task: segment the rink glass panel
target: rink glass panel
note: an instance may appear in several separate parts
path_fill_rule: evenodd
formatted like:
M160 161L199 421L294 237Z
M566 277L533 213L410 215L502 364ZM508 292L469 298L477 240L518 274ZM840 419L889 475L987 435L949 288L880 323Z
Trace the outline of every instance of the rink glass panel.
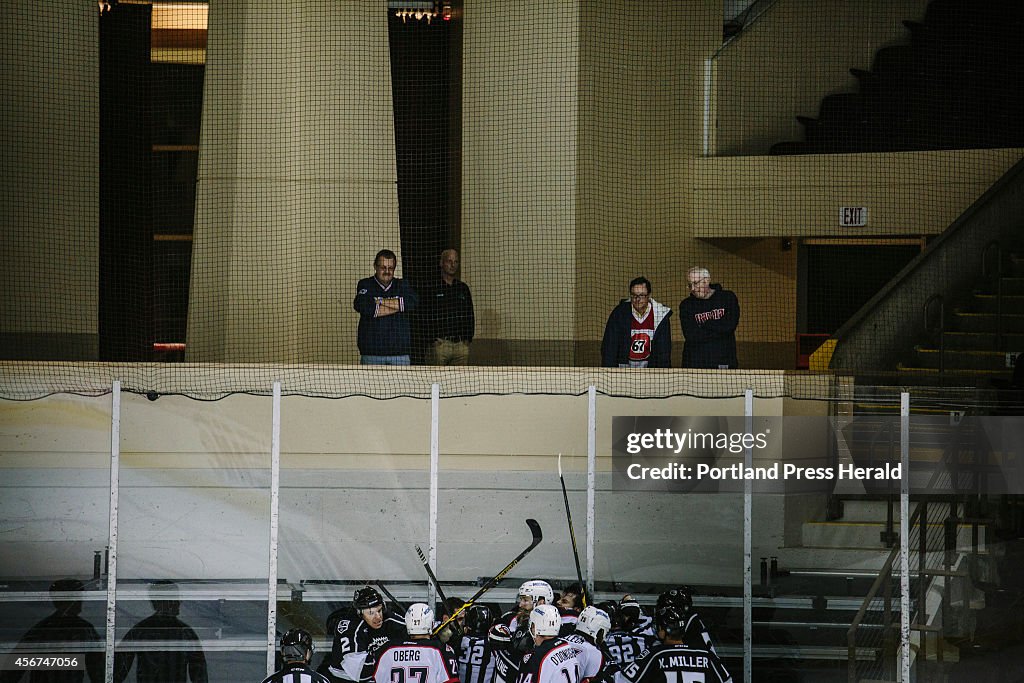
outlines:
M110 396L91 398L63 395L27 402L5 402L0 408L0 611L0 657L5 659L13 652L41 655L87 655L99 658L101 670L105 638L105 583L102 575L104 550L107 543L110 433ZM53 619L58 611L66 616ZM51 586L62 591L51 594Z
M206 404L198 412L193 400L167 395L154 402L136 394L123 396L119 492L118 595L116 621L115 681L130 666L127 681L135 681L143 667L168 674L176 668L183 681L185 668L194 676L196 667L205 664L209 681L259 680L266 675L267 609L271 497L270 490L272 400L268 397L234 396Z
M404 604L425 599L425 576L414 549L416 543L426 549L428 536L430 401L411 399L376 401L358 397L337 401L286 395L282 400L278 606L277 633L303 627L313 635L316 648L314 667L329 653L333 627L338 619L350 617L350 603L355 591L364 586L382 583Z

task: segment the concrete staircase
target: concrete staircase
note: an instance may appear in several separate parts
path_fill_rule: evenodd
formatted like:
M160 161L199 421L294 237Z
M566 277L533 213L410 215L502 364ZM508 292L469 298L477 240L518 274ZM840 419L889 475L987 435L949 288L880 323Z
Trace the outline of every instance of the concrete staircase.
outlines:
M1024 258L1017 254L1007 254L1001 258L1001 274L980 280L972 292L940 315L931 310L932 321L938 315L938 327L930 334L928 339L914 346L912 350L897 366L898 372L913 379L944 383L1009 382L1017 354L1024 350Z

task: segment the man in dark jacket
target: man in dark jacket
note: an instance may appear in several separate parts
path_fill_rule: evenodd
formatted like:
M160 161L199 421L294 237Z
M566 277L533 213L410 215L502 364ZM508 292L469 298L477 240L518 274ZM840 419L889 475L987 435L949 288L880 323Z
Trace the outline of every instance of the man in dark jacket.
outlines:
M411 337L408 313L414 310L419 301L418 295L405 281L394 277L397 260L395 252L385 249L378 252L374 260L375 276L359 280L353 307L360 315L357 340L362 365L410 365Z
M440 255L440 277L425 295L424 300L431 343L428 349L428 363L435 365L468 365L469 347L475 332L475 321L472 297L468 285L456 277L460 263L458 251L446 248Z
M682 361L683 368L700 368L721 369L738 367L735 332L740 316L738 300L734 293L710 282L711 278L708 269L701 267L694 267L689 270L687 276L691 295L682 301L679 308L682 331L685 338Z
M672 313L670 309L651 298L651 282L644 277L636 277L629 285L630 297L619 304L612 312L607 322L602 343L602 366L607 367L667 368L671 366L671 328L667 321Z

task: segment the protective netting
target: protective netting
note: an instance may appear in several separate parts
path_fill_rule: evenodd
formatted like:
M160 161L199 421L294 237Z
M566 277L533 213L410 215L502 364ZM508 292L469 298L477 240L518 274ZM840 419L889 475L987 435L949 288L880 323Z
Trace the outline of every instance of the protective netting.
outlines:
M1009 382L1016 351L1024 349L1024 272L1018 268L1024 104L1024 10L1018 1L916 0L725 2L530 0L509 5L475 1L225 0L202 2L54 0L11 5L3 23L3 273L0 277L0 359L0 395L16 398L107 391L115 373L128 390L215 397L234 392L265 393L284 367L286 391L316 395L421 396L441 376L447 395L601 391L609 394L735 396L751 386L759 396L835 397L836 380L783 370L841 371L870 383L989 387ZM468 352L469 365L498 366L486 374L458 370L412 375L353 367L376 356L407 356L415 366ZM595 371L645 361L650 363L697 371ZM380 250L393 250L398 284L374 267L392 263ZM146 364L106 371L92 361ZM538 366L567 368L555 381ZM447 248L462 260L444 271ZM726 365L749 373L704 372Z

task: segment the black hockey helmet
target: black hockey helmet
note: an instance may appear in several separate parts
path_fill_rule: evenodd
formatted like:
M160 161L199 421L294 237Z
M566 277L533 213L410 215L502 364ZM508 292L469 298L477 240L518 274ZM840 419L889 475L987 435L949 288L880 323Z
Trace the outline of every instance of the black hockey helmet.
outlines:
M667 605L657 609L655 617L657 626L659 630L664 630L668 636L680 636L685 632L687 621L687 614L681 609L674 605Z
M495 620L494 614L490 607L480 604L475 604L466 610L465 628L467 633L477 636L482 636L487 632Z
M287 661L307 661L315 650L314 642L311 635L306 631L302 629L292 629L282 636L280 646L282 657Z
M688 585L682 585L678 587L664 592L660 594L656 606L656 610L669 606L677 607L683 614L687 614L692 610L694 589Z
M380 606L383 607L384 603L381 594L374 588L367 586L366 587L356 590L353 597L352 605L357 612L362 610Z
M630 628L637 623L642 614L642 609L639 602L631 595L627 595L620 600L619 607L619 614L622 624L625 628Z

